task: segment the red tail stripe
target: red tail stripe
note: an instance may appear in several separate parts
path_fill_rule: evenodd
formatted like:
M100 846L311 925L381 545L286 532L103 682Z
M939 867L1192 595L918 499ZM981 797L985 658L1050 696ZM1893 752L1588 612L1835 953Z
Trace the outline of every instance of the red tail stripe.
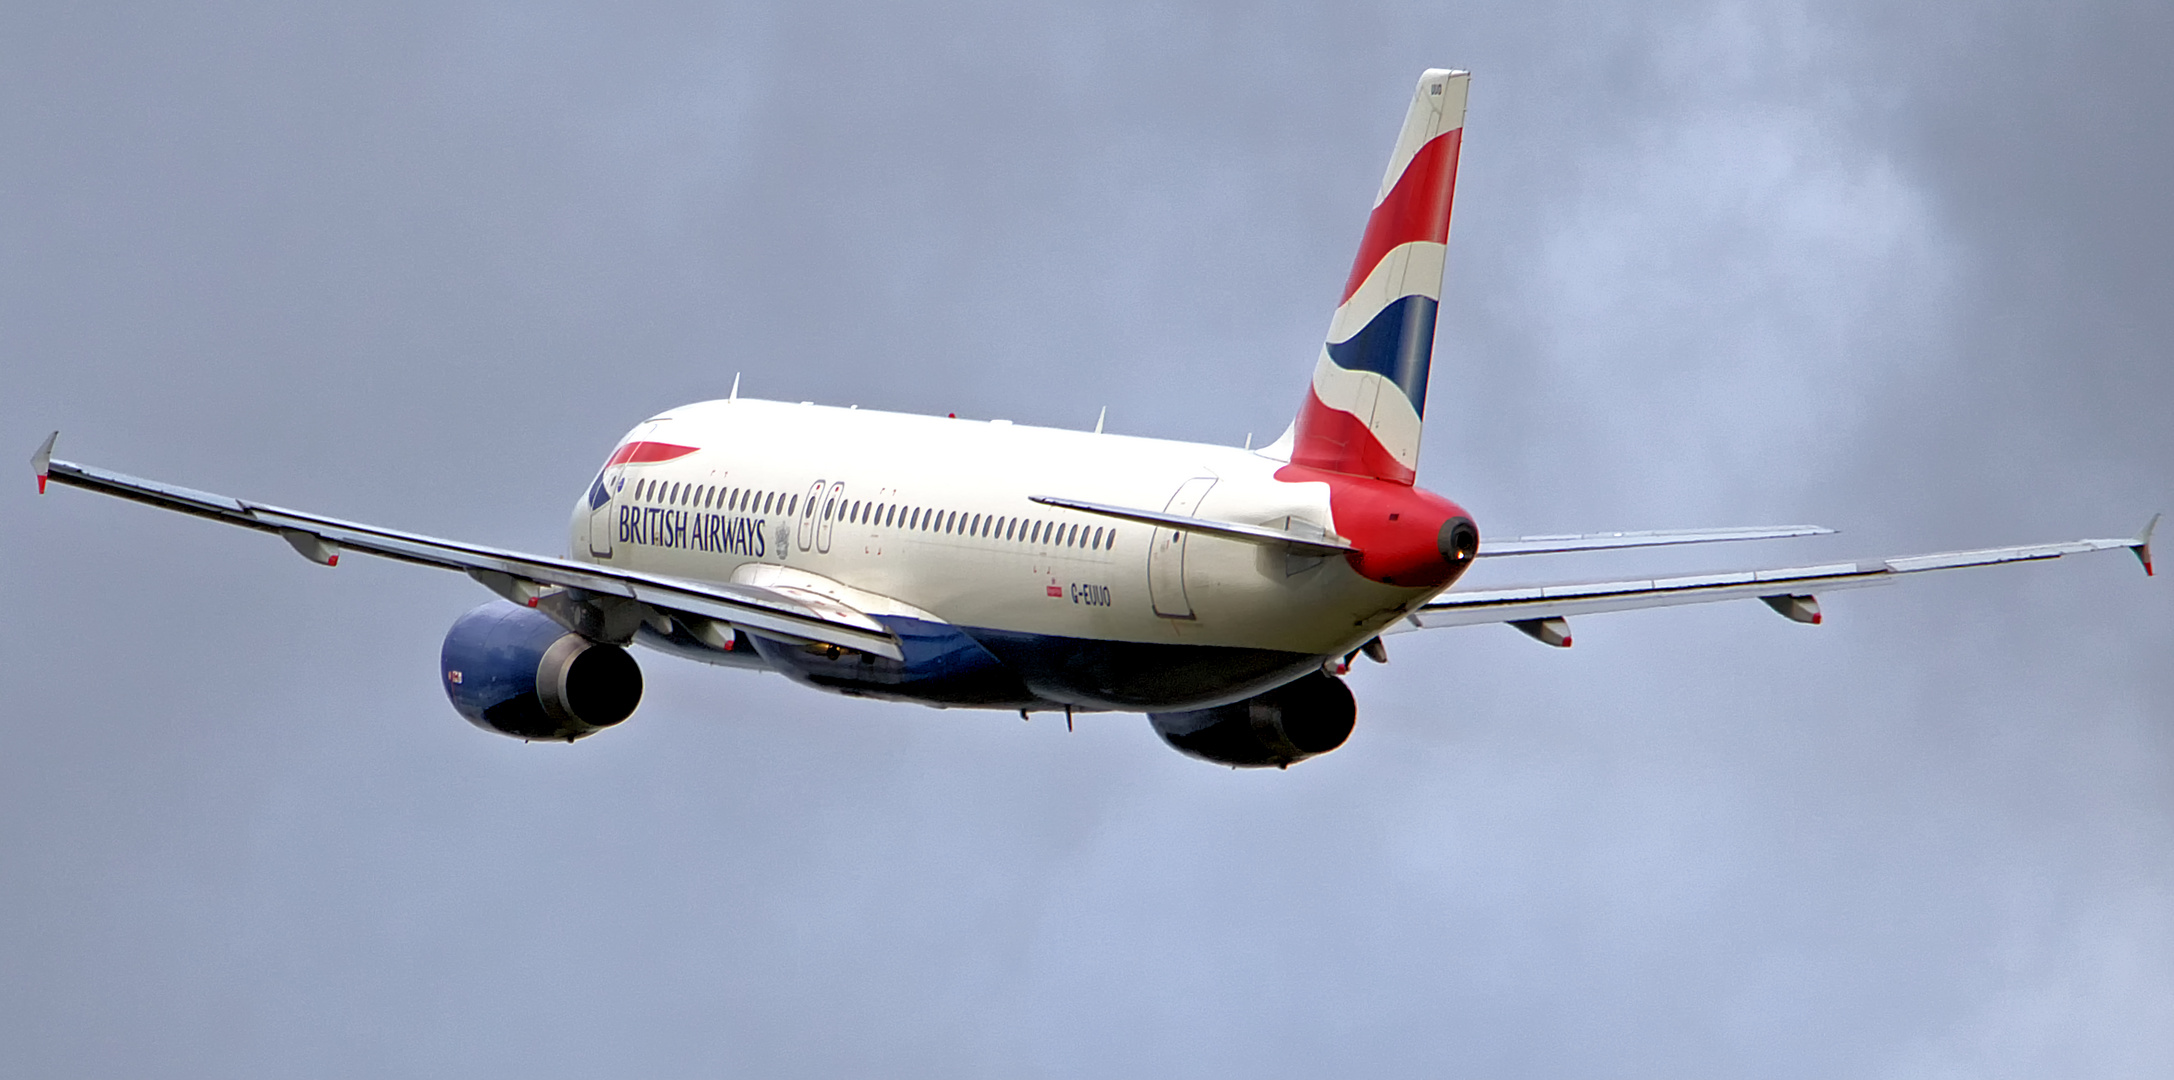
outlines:
M606 464L607 467L630 463L651 463L673 460L696 452L700 448L659 442L633 441L620 446L612 455Z
M1415 154L1385 199L1373 209L1342 297L1347 302L1388 252L1401 245L1424 240L1445 244L1448 236L1462 128L1449 131L1426 144Z
M1329 407L1309 388L1296 422L1291 464L1350 475L1376 478L1407 487L1415 482L1415 471L1397 460L1372 432L1365 421L1350 413Z

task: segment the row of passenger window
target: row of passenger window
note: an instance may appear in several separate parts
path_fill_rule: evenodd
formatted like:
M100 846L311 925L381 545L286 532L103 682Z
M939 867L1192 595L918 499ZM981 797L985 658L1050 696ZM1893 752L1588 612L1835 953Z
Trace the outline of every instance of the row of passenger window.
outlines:
M634 499L695 508L761 514L775 511L788 518L797 511L798 496L791 496L778 492L756 492L751 489L733 488L712 485L701 486L649 479L638 482Z
M855 501L840 507L827 500L822 513L827 521L834 513L847 524L869 524L879 528L892 528L1048 546L1106 550L1114 549L1116 528L935 509Z
M1116 528L887 504L855 500L841 508L834 499L824 502L822 518L880 527L994 539L1010 542L1096 550L1113 550L1116 538ZM797 512L799 496L784 493L646 479L639 481L633 499L695 508L763 514L774 512L789 518Z

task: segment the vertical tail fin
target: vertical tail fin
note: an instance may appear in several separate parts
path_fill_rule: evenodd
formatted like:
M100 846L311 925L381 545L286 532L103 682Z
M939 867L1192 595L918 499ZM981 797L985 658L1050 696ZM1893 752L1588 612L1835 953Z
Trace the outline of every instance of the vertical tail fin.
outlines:
M1313 376L1311 389L1292 428L1291 463L1410 484L1414 481L1469 81L1467 72L1430 69L1421 76Z

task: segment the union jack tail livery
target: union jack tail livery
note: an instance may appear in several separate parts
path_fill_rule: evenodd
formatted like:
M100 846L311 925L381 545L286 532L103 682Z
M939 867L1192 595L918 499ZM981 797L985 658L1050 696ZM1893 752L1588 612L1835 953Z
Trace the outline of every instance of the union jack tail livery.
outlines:
M1408 484L1414 481L1469 82L1467 72L1430 69L1420 79L1312 379L1293 428L1292 464Z

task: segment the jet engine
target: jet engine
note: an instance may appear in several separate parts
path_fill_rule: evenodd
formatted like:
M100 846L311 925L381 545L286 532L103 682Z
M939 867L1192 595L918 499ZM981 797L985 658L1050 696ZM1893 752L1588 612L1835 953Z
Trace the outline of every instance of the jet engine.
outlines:
M499 600L472 610L453 623L440 651L444 690L457 711L477 727L522 739L574 740L624 721L638 705L644 688L638 663L622 648L582 638L535 610Z
M1234 767L1287 767L1292 763L1336 749L1344 743L1355 726L1355 698L1341 680L1317 670L1297 680L1242 701L1206 709L1148 714L1152 726L1168 745L1190 756Z

